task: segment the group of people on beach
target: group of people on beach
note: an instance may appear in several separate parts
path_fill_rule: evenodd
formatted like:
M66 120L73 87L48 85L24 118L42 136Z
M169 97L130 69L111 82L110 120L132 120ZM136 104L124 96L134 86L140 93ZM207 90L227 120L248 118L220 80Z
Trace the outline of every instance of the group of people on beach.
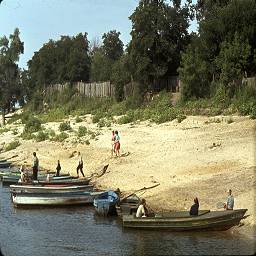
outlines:
M28 173L28 171L23 164L22 166L21 164L20 171L21 175L20 180L20 182L28 183L32 181L33 180L38 180L39 164L39 160L36 154L36 152L33 152L32 165L32 180ZM84 178L85 176L83 170L83 160L82 156L80 152L78 152L77 156L78 160L78 164L76 169L77 173L77 177L79 177L79 170ZM60 162L58 159L57 164L55 176L60 176L61 167ZM47 174L47 178L45 179L49 180L49 174Z
M139 218L144 217L148 217L150 214L150 212L146 203L146 200L143 198L141 201L136 213L136 217ZM223 204L223 208L227 210L233 210L234 206L234 198L232 194L232 190L230 189L229 188L228 193L227 202ZM190 216L198 216L199 210L199 201L197 197L195 198L194 199L194 203L191 207L189 212Z

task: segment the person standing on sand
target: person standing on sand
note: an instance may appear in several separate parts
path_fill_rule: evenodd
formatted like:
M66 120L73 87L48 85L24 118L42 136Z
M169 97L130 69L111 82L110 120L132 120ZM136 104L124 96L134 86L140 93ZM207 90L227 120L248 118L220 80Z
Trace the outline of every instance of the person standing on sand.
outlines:
M33 180L37 180L39 168L39 161L37 155L36 157L36 152L33 152L32 168L33 170Z
M230 188L228 191L228 195L227 202L224 206L224 209L229 210L233 210L234 206L234 198L232 194L232 190Z
M78 152L78 159L77 174L78 178L79 176L79 169L82 174L84 178L85 176L83 172L83 161L82 156L80 152Z
M56 175L57 177L60 176L60 172L61 168L60 162L58 159L56 170Z
M112 157L114 152L115 154L115 131L112 131L111 146L111 155Z
M114 151L116 154L116 156L120 156L120 137L117 130L116 132L115 130L115 134L114 147Z

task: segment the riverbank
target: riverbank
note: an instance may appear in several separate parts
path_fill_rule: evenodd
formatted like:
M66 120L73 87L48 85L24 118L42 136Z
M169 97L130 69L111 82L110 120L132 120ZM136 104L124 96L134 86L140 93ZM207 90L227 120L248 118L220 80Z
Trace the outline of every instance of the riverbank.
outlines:
M200 209L216 209L216 202L225 202L228 188L232 189L235 199L235 208L247 208L250 216L241 222L245 225L231 232L242 232L251 236L255 230L256 221L255 208L255 189L256 185L255 176L255 121L246 117L232 116L232 123L230 117L222 116L213 117L197 116L189 116L179 124L176 120L158 125L146 122L119 125L115 124L110 128L98 128L96 124L92 124L91 115L81 117L82 122L76 123L74 117L69 119L73 132L69 132L69 138L62 143L49 141L36 142L31 140L23 140L18 137L24 128L22 124L11 124L7 126L9 130L0 135L0 144L12 142L15 138L20 140L21 145L10 151L1 153L1 157L10 157L18 155L11 160L16 164L31 164L32 151L36 151L40 161L40 166L53 171L59 158L63 171L76 174L77 159L76 155L79 150L82 154L84 159L84 169L86 176L90 176L94 173L100 171L104 165L109 164L107 172L99 178L94 178L93 182L100 188L118 188L126 195L145 187L149 187L160 184L154 188L146 190L138 194L146 199L153 210L186 210L190 208L194 197L199 197ZM111 129L119 130L121 139L121 152L125 156L117 157L111 156ZM97 134L87 146L80 138L79 143L75 133L79 126L83 126ZM57 131L60 123L53 122L42 125L46 128Z

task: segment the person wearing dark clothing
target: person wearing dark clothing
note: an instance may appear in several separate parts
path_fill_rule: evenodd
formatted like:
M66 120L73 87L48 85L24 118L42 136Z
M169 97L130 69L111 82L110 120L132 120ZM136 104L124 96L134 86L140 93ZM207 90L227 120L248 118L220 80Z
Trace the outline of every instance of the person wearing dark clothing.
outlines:
M84 178L85 176L83 172L83 162L82 157L79 151L78 154L78 159L77 174L78 178L79 176L79 169L82 174Z
M197 196L194 200L194 203L191 207L190 211L190 215L195 216L197 216L198 215L199 203Z
M39 167L39 161L36 155L36 152L33 152L33 159L32 163L33 175L33 180L37 180L38 173Z
M60 176L60 173L61 167L59 159L57 164L56 171L56 176Z

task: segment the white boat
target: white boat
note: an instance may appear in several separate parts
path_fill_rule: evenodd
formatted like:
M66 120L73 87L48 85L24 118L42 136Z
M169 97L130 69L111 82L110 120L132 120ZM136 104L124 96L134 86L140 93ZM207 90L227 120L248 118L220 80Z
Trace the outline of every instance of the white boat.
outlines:
M67 193L33 193L11 193L11 195L12 201L15 207L37 206L47 206L49 207L58 206L83 205L88 204L92 204L95 197L102 193L103 192L84 192L80 193L74 192L69 192Z
M36 185L10 185L10 192L13 193L54 193L73 192L89 192L93 191L93 185L87 185L67 186L50 186L44 185L46 186Z

